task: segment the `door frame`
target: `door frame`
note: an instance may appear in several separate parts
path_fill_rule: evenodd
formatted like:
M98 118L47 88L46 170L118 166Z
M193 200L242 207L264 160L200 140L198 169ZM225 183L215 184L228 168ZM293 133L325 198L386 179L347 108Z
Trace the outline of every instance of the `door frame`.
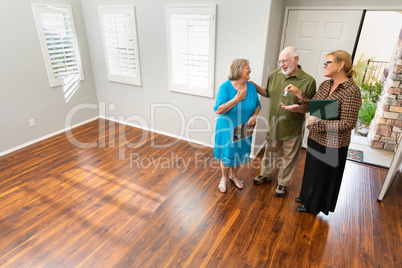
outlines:
M402 5L400 6L380 6L382 7L374 6L369 7L349 6L291 6L287 6L285 9L284 19L282 32L281 39L280 50L277 55L283 50L285 41L287 24L289 12L291 10L349 10L362 11L362 18L364 20L365 11L389 11L402 10ZM378 200L382 201L384 197L396 176L397 172L401 172L402 152L402 147L401 142L397 145L397 149L394 153L393 159L389 168L384 182L379 193ZM362 19L359 31L356 37L355 41L353 54L355 53L359 39L360 32L362 25L363 21Z
M382 7L376 6L367 7L357 6L289 6L285 7L285 11L282 31L281 38L281 42L278 54L279 56L280 51L282 51L284 47L285 36L288 18L289 12L289 10L348 10L361 11L363 12L364 10L369 11L392 11L396 9L398 10L402 10L402 5L400 6L380 6ZM355 44L356 46L358 40L359 39L355 40Z

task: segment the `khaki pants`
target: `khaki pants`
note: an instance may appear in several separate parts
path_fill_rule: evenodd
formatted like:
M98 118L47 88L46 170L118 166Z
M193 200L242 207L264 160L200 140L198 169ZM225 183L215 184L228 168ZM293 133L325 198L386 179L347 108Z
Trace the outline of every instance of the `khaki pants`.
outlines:
M301 149L302 137L304 136L302 135L285 140L271 140L267 135L266 140L265 152L262 163L260 175L267 177L272 176L277 166L279 170L278 175L278 184L284 186L288 186L290 182L298 162Z

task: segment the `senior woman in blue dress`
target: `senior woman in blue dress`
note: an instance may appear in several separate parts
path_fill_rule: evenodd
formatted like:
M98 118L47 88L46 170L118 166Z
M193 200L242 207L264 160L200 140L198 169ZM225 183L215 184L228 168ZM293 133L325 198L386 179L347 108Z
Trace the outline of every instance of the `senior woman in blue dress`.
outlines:
M253 83L249 82L251 70L248 59L236 59L229 65L228 74L228 80L223 83L220 87L217 95L214 110L218 115L216 125L214 151L213 154L216 160L220 161L220 164L222 176L218 187L220 192L225 193L227 189L227 185L229 178L239 189L243 189L243 182L238 176L239 167L244 164L248 163L251 148L252 136L243 138L234 133L235 127L245 123L250 127L255 127L257 116L261 108L259 98L255 87Z

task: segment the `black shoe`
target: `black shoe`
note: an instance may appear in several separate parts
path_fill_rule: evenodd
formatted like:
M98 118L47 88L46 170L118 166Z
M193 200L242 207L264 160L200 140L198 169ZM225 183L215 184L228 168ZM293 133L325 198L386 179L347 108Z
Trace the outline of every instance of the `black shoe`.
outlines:
M296 210L300 212L304 212L305 214L305 212L309 212L304 206L303 204L301 205L296 206Z
M301 203L301 201L300 197L296 197L295 200L296 202Z

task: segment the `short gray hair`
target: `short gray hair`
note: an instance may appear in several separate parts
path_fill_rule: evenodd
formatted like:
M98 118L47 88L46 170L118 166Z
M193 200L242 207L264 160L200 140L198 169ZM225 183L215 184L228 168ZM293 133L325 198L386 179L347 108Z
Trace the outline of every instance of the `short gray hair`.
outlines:
M297 56L299 56L298 51L295 47L290 46L285 48L284 48L281 53L287 51L285 52L289 53L292 59L296 57Z
M299 56L298 51L296 48L292 47L291 50L291 57L294 58L297 56Z
M238 79L245 65L249 65L249 60L240 58L232 61L228 68L227 74L227 78L232 81Z

